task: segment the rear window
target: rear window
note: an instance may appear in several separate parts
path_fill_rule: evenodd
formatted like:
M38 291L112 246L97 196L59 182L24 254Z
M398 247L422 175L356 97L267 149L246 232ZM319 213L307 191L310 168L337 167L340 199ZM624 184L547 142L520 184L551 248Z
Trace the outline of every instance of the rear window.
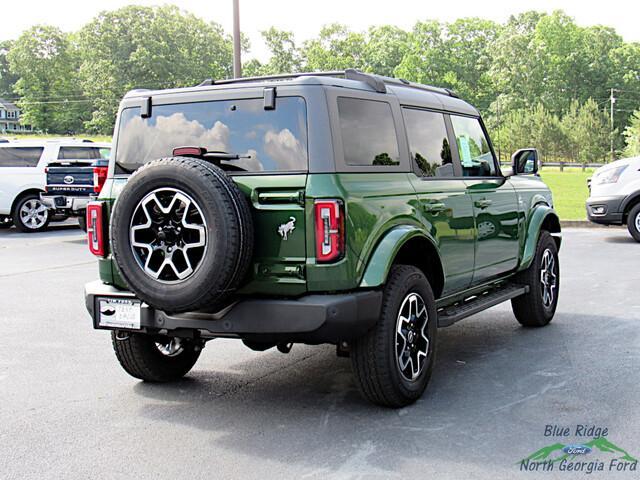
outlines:
M97 147L78 147L74 146L72 147L61 147L58 155L58 159L73 160L91 160L108 159L109 155L110 149Z
M277 97L275 110L265 110L263 98L176 104L153 106L151 118L142 118L138 107L122 110L118 135L116 158L117 172L132 172L150 160L171 156L174 148L182 146L192 146L203 147L210 151L238 154L241 158L223 162L244 171L259 172L306 171L308 167L306 109L304 98L299 97Z
M397 138L390 104L383 102L344 97L337 98L340 125L345 161L348 165L359 166L395 166L400 164Z
M0 147L0 167L36 167L41 157L44 147Z

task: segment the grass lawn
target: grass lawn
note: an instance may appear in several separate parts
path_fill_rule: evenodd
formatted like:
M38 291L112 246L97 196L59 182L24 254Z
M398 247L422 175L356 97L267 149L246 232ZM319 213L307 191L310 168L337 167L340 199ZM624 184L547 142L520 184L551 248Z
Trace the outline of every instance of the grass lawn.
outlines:
M585 202L589 195L587 184L587 180L593 173L593 169L588 169L584 172L578 168L567 168L561 173L558 168L547 167L541 170L541 177L553 192L554 204L556 210L562 220L586 220Z

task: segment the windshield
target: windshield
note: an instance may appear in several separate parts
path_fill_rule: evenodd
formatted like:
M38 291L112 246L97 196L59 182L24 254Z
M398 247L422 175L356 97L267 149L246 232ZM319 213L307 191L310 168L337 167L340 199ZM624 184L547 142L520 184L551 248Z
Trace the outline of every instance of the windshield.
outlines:
M307 141L306 106L302 97L278 97L274 110L264 110L263 98L163 105L153 106L151 118L141 118L139 107L124 109L121 114L116 153L116 173L132 172L150 160L171 156L174 148L182 146L204 147L208 150L237 154L242 158L222 162L250 172L271 171L307 171Z

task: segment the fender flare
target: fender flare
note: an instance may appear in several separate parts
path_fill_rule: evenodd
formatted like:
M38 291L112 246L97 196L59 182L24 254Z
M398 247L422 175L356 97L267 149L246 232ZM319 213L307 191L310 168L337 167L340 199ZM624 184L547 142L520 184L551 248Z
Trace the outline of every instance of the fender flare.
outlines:
M551 234L555 237L561 238L560 221L558 216L554 209L544 204L540 204L534 208L529 218L523 252L518 271L528 268L533 260L543 224L547 221L552 221L554 226L556 223L559 227L551 230ZM558 240L558 247L561 245Z
M620 212L624 214L624 213L628 213L627 210L628 209L630 210L632 205L634 205L640 201L640 191L637 191L625 197L620 206Z
M381 286L385 283L390 270L395 258L402 247L407 241L417 237L421 237L432 243L437 253L438 251L435 241L424 230L412 225L400 225L393 228L386 232L375 248L375 249L369 260L359 287L364 288L372 288ZM438 254L438 261L442 264L439 252Z

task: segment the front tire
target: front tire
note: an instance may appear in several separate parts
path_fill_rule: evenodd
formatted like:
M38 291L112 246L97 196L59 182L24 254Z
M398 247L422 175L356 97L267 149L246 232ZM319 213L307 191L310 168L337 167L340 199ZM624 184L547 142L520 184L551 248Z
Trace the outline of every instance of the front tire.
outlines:
M634 239L638 242L640 242L640 202L631 210L628 216L627 221L627 225L629 232Z
M12 215L13 222L15 226L19 231L27 233L34 233L46 229L51 219L50 212L40 199L39 194L34 193L26 195L19 199L14 208Z
M112 331L112 344L117 358L124 370L133 377L150 382L168 382L178 380L188 373L195 364L201 352L201 346L192 341L175 337L155 336L144 334Z
M402 265L392 267L384 292L380 317L375 327L353 344L351 353L352 367L358 385L363 396L373 403L389 407L402 407L413 403L422 395L429 381L435 361L437 324L437 314L433 292L424 274L417 267Z
M512 299L512 308L517 320L521 325L529 327L539 327L547 325L552 319L555 313L557 306L560 282L559 262L557 244L548 232L541 231L534 259L528 269L518 274L515 281L520 284L529 286L529 292L516 298Z

